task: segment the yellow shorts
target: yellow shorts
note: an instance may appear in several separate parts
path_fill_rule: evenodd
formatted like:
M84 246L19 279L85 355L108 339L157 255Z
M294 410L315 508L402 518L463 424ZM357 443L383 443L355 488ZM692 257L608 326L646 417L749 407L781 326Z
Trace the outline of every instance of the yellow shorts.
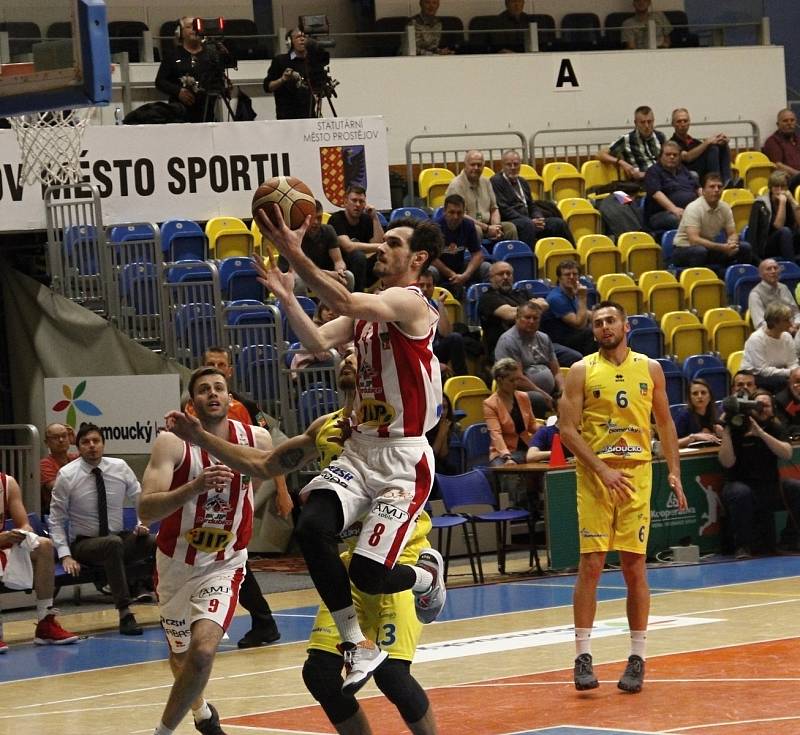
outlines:
M646 554L650 523L650 500L652 480L652 465L648 462L607 462L612 468L624 470L631 475L630 480L635 489L633 497L619 505L614 504L607 488L600 483L598 476L577 465L577 502L580 548L580 553L600 552L613 550L630 552L638 554Z
M410 589L398 593L381 595L365 595L353 589L353 598L359 622L365 635L376 642L382 650L388 651L389 658L412 661L421 635L422 625L416 617L413 594ZM308 648L339 654L336 646L341 640L332 616L325 605L321 605L316 617L309 640Z

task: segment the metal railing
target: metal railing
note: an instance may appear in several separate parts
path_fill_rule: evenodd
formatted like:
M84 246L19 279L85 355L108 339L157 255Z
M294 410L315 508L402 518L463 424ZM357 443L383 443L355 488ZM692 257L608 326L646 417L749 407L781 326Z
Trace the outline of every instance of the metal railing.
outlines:
M0 471L14 477L20 485L24 506L29 513L41 513L40 468L41 442L37 427L30 424L2 424L0 428Z

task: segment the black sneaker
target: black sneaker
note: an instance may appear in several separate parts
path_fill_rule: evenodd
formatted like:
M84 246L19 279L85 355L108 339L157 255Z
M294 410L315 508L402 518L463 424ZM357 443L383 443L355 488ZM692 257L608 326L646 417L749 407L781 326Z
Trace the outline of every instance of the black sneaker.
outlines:
M271 622L265 625L259 625L255 626L249 631L238 641L237 646L242 649L257 647L264 645L270 644L279 640L281 636L274 619Z
M592 655L588 654L581 654L575 659L574 670L574 682L575 688L579 691L590 690L598 687L599 683L593 671Z
M143 635L143 629L138 624L133 614L134 613L129 613L120 620L119 627L119 632L123 635L134 636Z
M209 708L211 711L211 717L200 721L194 721L195 729L204 735L226 735L220 725L220 721L218 712L212 703L208 703Z
M628 657L628 662L624 672L618 683L618 688L624 691L632 693L637 693L641 691L643 684L645 669L645 663L643 659L637 655L632 655Z

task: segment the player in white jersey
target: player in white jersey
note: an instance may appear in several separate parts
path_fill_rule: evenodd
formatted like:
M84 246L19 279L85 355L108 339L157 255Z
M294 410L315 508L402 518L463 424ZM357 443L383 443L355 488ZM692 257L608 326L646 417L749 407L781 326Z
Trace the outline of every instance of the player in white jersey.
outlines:
M143 480L139 513L148 523L161 518L157 541L157 588L162 626L170 648L170 663L175 680L155 735L171 735L189 710L193 711L196 729L205 735L223 735L216 709L203 698L203 691L209 677L217 647L234 614L247 556L246 548L252 532L253 494L250 477L233 471L205 450L185 442L169 431L157 436ZM264 429L227 419L231 398L224 373L215 367L203 367L193 373L188 388L196 414L203 428L224 442L262 450L271 450L272 444L269 433Z

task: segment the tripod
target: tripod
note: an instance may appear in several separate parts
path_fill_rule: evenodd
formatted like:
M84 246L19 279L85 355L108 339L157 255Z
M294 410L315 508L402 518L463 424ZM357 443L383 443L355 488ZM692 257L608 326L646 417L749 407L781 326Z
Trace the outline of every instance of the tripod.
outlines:
M322 115L323 100L327 99L330 110L334 118L338 117L337 113L332 101L332 94L330 90L322 90L312 92L312 117L321 119Z
M221 99L228 112L228 121L234 120L234 112L232 108L229 96L226 90L222 92L212 92L206 93L205 103L203 117L203 122L216 122L216 116L217 104ZM209 112L213 114L213 118L209 121Z

